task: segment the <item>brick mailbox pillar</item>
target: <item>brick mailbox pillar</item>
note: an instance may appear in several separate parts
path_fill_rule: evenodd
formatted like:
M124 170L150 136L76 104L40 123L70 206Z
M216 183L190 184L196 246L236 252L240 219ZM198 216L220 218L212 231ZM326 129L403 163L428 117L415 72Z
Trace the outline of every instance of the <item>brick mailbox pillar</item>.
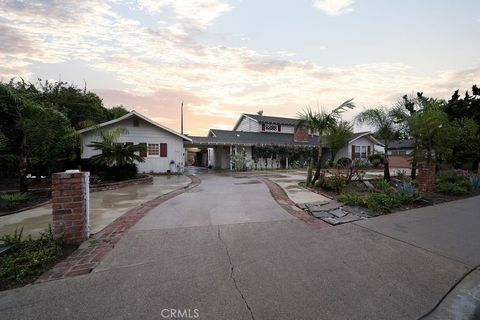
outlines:
M419 165L417 168L418 173L417 175L417 179L419 191L424 192L434 192L435 190L435 165L427 165L423 164L425 165Z
M56 237L63 236L65 244L79 244L88 239L89 235L89 172L80 172L77 170L62 172L52 174L52 192L53 232Z

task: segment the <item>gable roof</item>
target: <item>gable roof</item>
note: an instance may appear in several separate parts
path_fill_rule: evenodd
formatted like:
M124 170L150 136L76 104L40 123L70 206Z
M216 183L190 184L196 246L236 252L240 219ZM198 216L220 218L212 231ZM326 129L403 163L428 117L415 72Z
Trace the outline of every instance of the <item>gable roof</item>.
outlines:
M381 146L385 146L384 145L383 143L376 139L370 131L365 131L367 132L363 132L353 133L350 137L349 143L352 143L357 140L363 137L364 137L370 140L376 144Z
M192 144L227 145L243 145L247 146L258 145L278 145L305 146L312 147L316 146L318 137L310 136L308 142L298 142L294 141L294 134L271 132L254 132L232 131L226 130L210 129L209 133L207 137L191 136L192 140Z
M153 125L154 126L164 130L173 134L181 138L186 141L190 141L192 140L188 137L179 133L174 130L160 124L137 112L133 110L132 111L125 115L115 119L105 122L99 124L94 126L82 129L77 131L79 133L83 133L87 132L103 127L117 123L126 119L132 118L133 117L137 117Z
M254 114L242 114L232 130L236 130L239 125L243 119L245 117L250 119L259 123L268 123L272 124L289 125L294 126L298 123L298 119L282 117L273 116L269 116Z

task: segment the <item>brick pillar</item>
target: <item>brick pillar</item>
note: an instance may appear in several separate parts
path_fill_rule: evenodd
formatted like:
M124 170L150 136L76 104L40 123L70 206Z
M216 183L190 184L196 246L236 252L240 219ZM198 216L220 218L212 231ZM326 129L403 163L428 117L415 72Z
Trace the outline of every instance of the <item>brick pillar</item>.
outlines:
M52 174L52 198L53 220L53 232L55 236L59 237L63 236L65 244L79 244L87 240L89 235L88 222L88 182L89 172L61 172Z
M429 165L423 164L417 166L417 177L418 187L419 191L424 192L434 192L435 190L435 165Z

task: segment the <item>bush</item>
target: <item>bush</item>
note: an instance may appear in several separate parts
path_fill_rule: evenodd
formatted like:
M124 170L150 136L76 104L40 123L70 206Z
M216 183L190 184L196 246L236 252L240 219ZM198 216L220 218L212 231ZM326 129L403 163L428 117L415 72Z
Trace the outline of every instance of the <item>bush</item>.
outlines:
M346 177L340 174L337 173L333 175L328 177L327 177L323 174L320 176L315 186L327 190L332 191L339 192L345 187L346 183Z
M381 160L377 159L373 159L371 162L371 164L372 164L374 168L378 168L382 163Z
M62 239L55 239L50 226L48 230L40 235L39 239L33 239L29 236L27 239L22 239L22 229L18 233L16 229L15 234L3 236L0 240L4 246L8 246L12 247L8 255L0 260L0 279L3 286L10 286L13 284L22 284L28 282L31 277L39 276L47 269L50 264L63 254Z
M376 152L375 152L368 156L368 159L373 165L374 161L378 161L379 164L383 164L384 158L384 153Z
M0 195L0 203L5 205L9 208L13 207L17 204L29 200L30 196L26 193L13 193L11 194L6 194Z
M111 167L106 168L102 173L102 178L105 180L113 180L120 181L124 180L135 179L136 178L138 173L138 169L136 165L134 164L126 164L121 166L115 165Z
M342 167L346 167L350 165L352 161L350 158L344 157L342 158L341 158L337 161L337 165Z
M473 188L472 184L467 176L461 173L459 174L453 173L447 174L449 173L440 173L442 174L437 174L436 179L436 191L443 194L457 195L461 195L470 193Z
M346 205L355 206L361 206L365 207L366 205L363 197L359 194L355 193L345 193L338 196L337 199L339 201L346 204Z

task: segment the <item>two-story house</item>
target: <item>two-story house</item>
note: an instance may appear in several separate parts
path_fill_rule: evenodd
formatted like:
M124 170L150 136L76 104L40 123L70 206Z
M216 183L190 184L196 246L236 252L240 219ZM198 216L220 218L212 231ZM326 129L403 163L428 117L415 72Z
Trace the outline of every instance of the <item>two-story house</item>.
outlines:
M242 114L231 131L211 129L206 137L190 136L192 142L185 142L188 157L187 162L191 164L222 169L232 169L234 165L233 157L237 154L244 153L251 166L263 168L289 168L288 157L278 155L269 159L254 159L253 155L255 148L270 146L286 146L296 148L315 148L318 143L318 135L310 128L297 128L298 119L282 117L267 116L260 112L256 114ZM348 145L336 154L335 160L344 157L352 159L366 159L374 149L374 145L381 143L374 138L370 132L360 132L352 135ZM323 155L322 161L328 161L330 154L327 144L322 147Z

